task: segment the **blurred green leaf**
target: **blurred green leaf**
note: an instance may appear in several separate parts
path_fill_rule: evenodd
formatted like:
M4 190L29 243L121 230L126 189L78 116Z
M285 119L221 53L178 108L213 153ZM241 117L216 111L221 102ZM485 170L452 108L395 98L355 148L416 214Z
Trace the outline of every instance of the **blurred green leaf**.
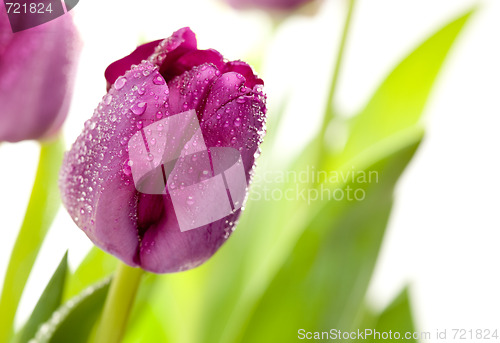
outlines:
M23 222L14 246L6 273L0 300L0 343L7 342L11 335L13 322L21 296L41 246L59 208L60 201L57 184L59 168L61 164L64 148L63 138L59 137L53 141L41 142L40 157L36 176L31 195Z
M21 333L18 342L21 343L26 343L34 337L40 325L47 321L51 316L53 312L57 310L61 304L64 285L68 267L67 262L67 253L66 253L60 263L46 287L32 313Z
M65 303L63 306L52 315L51 319L41 326L35 337L33 343L86 343L99 316L102 310L109 286L110 280L106 279L84 290L81 294Z
M405 288L379 316L374 328L378 332L399 332L401 337L405 337L405 333L415 333L415 328L411 308L408 288ZM417 340L412 338L410 339L405 339L405 342L417 342ZM371 340L375 342L376 340Z
M221 331L227 342L231 342L231 331L241 320L259 292L259 288L266 288L267 281L271 279L284 257L289 255L294 242L304 229L304 223L322 206L316 205L311 207L304 201L288 201L270 202L263 199L250 202L239 223L238 229L228 243L208 265L210 278L205 284L207 304L201 307L205 319L212 313L219 313L205 322L198 341L209 342L220 339ZM447 52L469 15L468 14L446 26L426 42L397 67L376 93L363 112L356 118L346 147L346 151L339 160L349 168L353 165L357 166L376 161L393 149L398 147L414 135L419 118L435 77L424 77L420 74L428 71L432 74L436 74ZM300 171L315 165L318 140L314 140L292 166L281 170ZM288 183L277 184L268 184L264 182L251 187L265 187L281 190L294 186ZM257 169L257 176L263 161L264 172L275 168L264 152ZM311 183L298 184L299 190L314 187ZM406 94L404 90L408 82L412 82L412 90ZM391 130L385 129L378 132L380 125L388 125ZM411 80L416 77L422 77L418 83ZM411 114L412 120L405 119L406 114ZM388 101L390 106L385 108Z
M379 177L378 182L364 183L350 182L346 185L354 189L364 189L366 196L362 201L344 199L340 201L330 201L311 222L298 241L291 255L275 277L257 305L246 328L242 334L242 342L274 342L282 340L289 341L295 340L299 329L310 331L327 331L333 327L343 330L350 329L354 320L361 308L363 298L374 267L392 205L393 189L397 180L418 147L421 137L419 137L387 157L363 169L366 174L376 172ZM276 330L282 328L287 330Z
M420 119L435 80L452 45L473 11L473 9L448 24L429 38L399 64L379 87L362 112L356 116L351 124L351 131L340 160L341 163L345 163L368 148L394 135L404 133L406 129L416 125Z
M250 311L288 257L310 220L318 215L317 225L328 225L326 204L319 201L312 206L302 199L290 201L272 201L253 198L263 187L280 191L297 186L298 192L319 186L313 182L304 182L296 185L291 182L271 182L255 178L252 185L249 202L232 237L212 259L199 268L173 276L161 277L162 285L158 289L152 309L163 323L168 342L232 342L239 329L245 324ZM428 72L436 75L449 48L466 19L466 15L446 27L419 48L398 67L381 86L365 109L355 120L351 128L352 137L347 141L346 152L332 164L336 167L343 165L347 168L365 166L376 163L395 151L418 141L422 132L418 127L418 120L435 77L419 75ZM276 165L276 156L270 154L269 150L265 151L259 160L256 172L257 177L269 171L276 172L300 171L316 164L319 139L314 139L291 166ZM360 309L359 304L372 270L371 264L361 266L368 269L358 276L359 287L353 295L352 305L337 303L338 307L346 306L346 318L354 317ZM380 223L387 219L389 208L374 215ZM375 260L379 245L366 252ZM383 232L374 230L373 234L379 243ZM408 82L412 82L410 92L403 91ZM347 275L349 282L353 282L354 275ZM333 217L331 225L341 219ZM413 119L404 119L407 114ZM347 240L348 235L339 237ZM378 230L384 229L379 223ZM412 80L418 76L419 82ZM282 296L277 291L275 297ZM384 124L390 127L381 129ZM337 183L328 186L337 187Z
M111 255L104 252L97 247L93 247L81 263L77 269L72 275L68 276L64 294L64 301L65 301L75 296L91 285L111 275L115 270L118 263L117 259Z

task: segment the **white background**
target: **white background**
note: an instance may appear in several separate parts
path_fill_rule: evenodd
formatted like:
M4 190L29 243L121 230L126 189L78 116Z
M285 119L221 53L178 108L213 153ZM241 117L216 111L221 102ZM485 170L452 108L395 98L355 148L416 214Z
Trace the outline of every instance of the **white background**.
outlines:
M452 50L425 110L426 139L398 185L395 206L368 299L377 307L382 307L406 284L410 285L418 326L425 331L458 328L500 328L500 280L498 266L500 259L499 177L500 117L500 48L498 42L500 31L500 1L436 0L360 0L357 4L337 96L338 107L346 115L351 115L361 108L380 82L396 63L433 31L474 4L481 5ZM73 142L105 92L104 69L111 62L129 53L138 42L165 37L180 27L189 26L196 32L201 48L216 48L230 59L257 57L260 50L267 47L268 60L263 71L271 112L285 93L291 92L289 110L281 132L280 145L284 152L293 153L310 138L319 122L333 59L344 17L345 3L341 0L326 0L317 17L301 16L287 20L270 43L272 24L265 14L257 12L237 13L218 1L113 1L101 2L81 1L73 12L84 43L71 111L64 128L67 141ZM0 278L4 275L6 262L22 219L30 193L38 156L38 146L31 141L17 144L1 144L0 149ZM65 211L61 210L42 250L21 305L20 319L28 315L65 250L70 249L70 263L75 267L90 246L86 236L78 230Z

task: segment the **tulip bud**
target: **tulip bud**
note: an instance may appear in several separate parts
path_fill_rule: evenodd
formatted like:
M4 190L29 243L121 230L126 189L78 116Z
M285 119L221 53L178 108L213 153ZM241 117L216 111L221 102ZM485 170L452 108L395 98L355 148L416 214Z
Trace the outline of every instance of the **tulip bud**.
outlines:
M60 186L63 203L75 222L97 246L119 258L126 263L156 273L176 272L196 267L210 258L230 236L241 211L256 156L265 131L265 96L262 92L263 81L255 76L250 66L240 61L226 62L220 53L214 50L198 50L195 35L189 28L183 28L167 39L144 44L128 56L110 65L105 74L108 84L108 92L65 157L60 176Z
M78 35L70 14L65 15L43 24L20 32L13 33L5 7L0 5L0 141L14 142L31 139L43 139L49 137L57 132L66 118L72 93L73 79L80 43ZM31 20L36 17L32 15L25 20ZM30 27L30 23L23 23L26 27Z
M229 4L235 8L239 9L254 8L258 8L266 10L277 11L292 11L304 5L313 1L319 1L317 0L226 0Z

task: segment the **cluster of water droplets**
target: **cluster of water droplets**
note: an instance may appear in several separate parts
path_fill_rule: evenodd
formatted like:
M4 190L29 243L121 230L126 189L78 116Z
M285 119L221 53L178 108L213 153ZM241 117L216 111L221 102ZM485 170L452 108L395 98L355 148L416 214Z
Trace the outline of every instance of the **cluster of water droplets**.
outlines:
M61 176L61 181L64 185L63 200L74 220L84 230L92 230L95 217L95 205L110 179L120 178L122 187L133 187L132 169L133 163L128 157L128 142L134 134L154 122L165 118L168 114L168 88L158 70L169 52L179 44L179 37L171 37L160 42L150 58L117 79L96 110L92 118L86 122L84 130L67 156ZM230 83L229 75L221 74L214 65L207 63L194 68L171 81L178 89L183 102L178 111L186 111L196 106L199 113L202 130L208 146L236 148L242 154L249 183L255 167L255 160L260 153L259 147L266 132L266 97L260 84L252 88L245 87L245 78L240 74L236 75L238 82ZM225 218L223 235L226 240L235 227L240 209ZM137 196L124 205L123 211L128 211L132 223L137 223ZM222 94L211 94L214 90L214 80L218 78L226 78L227 84L218 91ZM210 117L204 116L203 109L208 106L218 109ZM150 148L155 148L155 139L149 139ZM148 250L152 247L141 247Z
M134 66L123 76L119 77L97 107L91 119L86 122L83 131L66 155L61 174L61 184L63 201L74 220L84 231L93 229L95 217L95 206L100 196L110 182L120 179L120 187L134 187L128 157L128 143L131 136L141 128L167 116L168 110L168 88L164 80L158 72L158 68L150 63L144 61L139 65ZM123 211L131 212L131 221L135 220L135 205L132 200L129 204L124 204Z

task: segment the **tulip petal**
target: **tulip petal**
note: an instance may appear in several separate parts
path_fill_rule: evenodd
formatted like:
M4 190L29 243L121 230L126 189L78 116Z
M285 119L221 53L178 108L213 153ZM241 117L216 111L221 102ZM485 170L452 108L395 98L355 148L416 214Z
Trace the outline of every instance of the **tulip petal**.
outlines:
M237 97L217 109L213 115L205 112L201 126L203 132L206 139L206 146L211 147L219 146L226 147L231 147L240 151L248 182L251 169L254 163L256 153L265 133L265 117L266 109L265 96L256 90L246 95Z
M218 51L211 49L206 50L194 50L186 53L180 57L174 63L164 64L164 68L162 65L162 75L164 76L165 80L169 81L185 72L190 70L197 66L204 64L212 64L218 69L222 69L224 66L223 57Z
M240 214L241 210L237 210L225 217L210 224L193 230L182 232L179 226L178 219L169 195L145 197L151 207L157 208L159 202L164 204L160 220L153 224L145 231L140 248L140 264L143 269L158 273L171 273L194 268L209 259L229 237ZM232 147L241 153L244 168L248 183L258 147L262 140L265 128L265 98L262 93L257 91L249 93L242 98L232 99L224 105L215 110L215 114L200 123L207 147ZM151 204L156 201L156 206ZM222 201L219 197L216 201Z
M214 50L197 50L194 32L185 27L166 40L155 42L109 68L124 68L139 55L143 60L146 50L154 46L154 53L138 66L118 77L66 157L61 175L61 186L63 202L74 219L94 243L131 265L156 273L176 272L193 268L207 261L229 237L239 216L258 148L265 130L265 97L260 90L262 83L246 63L239 61L225 63L221 54ZM88 204L89 212L79 210L82 198ZM86 194L87 180L93 180L95 188L91 186Z
M264 85L263 80L257 77L254 73L252 69L246 62L240 61L231 61L227 62L222 70L223 73L232 72L236 72L242 75L245 79L245 86L252 89L257 85Z
M210 92L207 97L205 107L202 116L202 120L207 120L213 116L214 116L218 109L235 99L248 93L251 90L245 87L245 79L241 74L234 72L230 72L222 75L216 79L211 87Z
M105 77L107 81L107 90L115 82L118 77L124 75L133 65L137 65L142 61L148 59L151 61L155 62L159 65L166 59L167 63L174 61L187 52L196 49L196 39L194 33L188 28L182 28L174 33L172 36L164 40L158 40L144 44L138 47L129 55L119 60L114 62L108 66L105 72Z
M0 141L16 142L21 140L34 139L41 139L53 135L61 126L67 114L73 86L73 79L80 42L70 14L65 15L54 20L31 29L13 34L6 24L7 18L4 6L0 6L0 22L2 22L0 36Z
M109 91L110 86L115 82L117 78L125 74L130 69L132 65L138 64L143 60L145 60L154 53L156 46L163 40L158 40L141 45L138 47L129 55L121 59L116 61L109 65L105 71L105 77L107 81L108 87Z
M315 0L227 0L227 2L235 8L239 9L248 8L259 8L271 10L286 10L290 11L306 3L310 2Z
M213 83L220 74L220 73L214 65L209 64L205 64L194 68L173 79L168 83L170 92L169 101L170 110L172 114L178 113L192 109L196 110L199 116L202 111L202 108Z
M83 131L66 155L61 172L60 183L63 203L75 222L95 244L133 266L137 265L136 260L136 252L139 246L139 234L137 226L138 196L130 171L127 165L128 159L127 145L132 136L141 128L167 116L166 102L169 89L158 71L158 67L144 60L142 63L118 78L95 112L93 117L87 122Z

